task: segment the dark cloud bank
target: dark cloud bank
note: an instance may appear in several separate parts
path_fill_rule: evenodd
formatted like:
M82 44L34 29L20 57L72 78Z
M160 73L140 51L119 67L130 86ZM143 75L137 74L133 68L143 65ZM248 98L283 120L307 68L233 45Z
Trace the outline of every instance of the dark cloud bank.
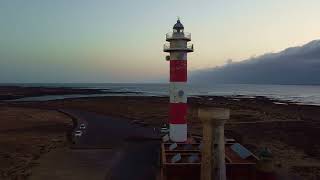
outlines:
M315 40L303 46L289 48L277 53L270 53L257 57L248 59L242 62L232 63L219 67L205 69L192 72L190 78L192 83L236 83L259 84L286 84L309 85L320 85L320 40Z

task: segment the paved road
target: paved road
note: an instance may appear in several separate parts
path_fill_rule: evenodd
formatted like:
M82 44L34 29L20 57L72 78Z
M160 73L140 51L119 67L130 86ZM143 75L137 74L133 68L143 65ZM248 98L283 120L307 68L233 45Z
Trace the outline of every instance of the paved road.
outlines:
M159 135L155 132L153 128L149 127L142 127L140 124L130 123L131 121L127 119L109 117L93 113L74 110L64 110L62 111L72 116L78 120L78 126L82 123L86 125L86 129L83 134L80 138L76 138L76 143L72 148L95 148L93 149L102 148L111 148L121 144L126 140L150 140L159 139Z
M64 110L62 111L72 116L78 120L78 125L85 124L86 128L83 132L83 136L75 138L75 144L69 148L56 150L51 152L39 159L39 166L34 169L33 174L30 179L34 180L43 179L49 180L78 179L89 179L93 180L98 179L127 180L125 179L142 180L146 180L155 179L155 168L157 161L157 155L159 147L159 134L150 127L143 127L140 125L132 123L129 119L113 118L93 113L74 110ZM77 126L75 130L80 129Z

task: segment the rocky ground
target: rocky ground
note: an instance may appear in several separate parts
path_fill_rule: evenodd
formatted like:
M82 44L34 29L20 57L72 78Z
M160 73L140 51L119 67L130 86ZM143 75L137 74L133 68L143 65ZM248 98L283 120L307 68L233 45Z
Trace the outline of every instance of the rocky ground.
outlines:
M196 97L188 99L189 111L188 117L189 125L193 133L201 134L201 124L196 114L198 108L211 106L214 107L222 107L231 109L231 118L226 125L226 135L231 138L234 138L255 153L262 147L268 147L273 153L277 172L289 176L296 175L302 177L302 179L310 179L315 180L320 179L320 142L317 137L320 137L320 107L316 106L301 105L285 102L277 102L261 97L252 98L234 97ZM151 126L158 126L167 121L168 103L168 98L154 97L100 97L98 98L85 98L61 100L41 102L7 102L0 105L1 109L0 114L1 119L0 136L0 159L1 174L6 176L14 174L25 174L32 173L24 167L33 166L32 161L33 158L38 158L40 153L47 151L52 146L64 145L64 134L71 122L67 117L54 111L58 109L73 109L89 111L116 117L123 117L142 120L147 124Z
M231 138L234 138L254 152L258 152L262 147L268 147L273 153L276 165L276 171L282 174L302 176L303 179L319 179L320 175L320 153L319 149L320 142L318 138L320 135L320 122L317 117L320 117L320 108L316 106L298 105L291 103L279 103L262 97L258 97L254 99L240 98L210 97L200 97L198 98L190 98L188 120L193 133L201 134L201 124L195 112L198 108L211 106L214 107L223 107L231 109L231 118L226 125L226 135ZM24 103L25 106L46 108L50 109L65 108L77 109L95 112L111 116L135 119L142 119L146 123L152 126L158 126L167 121L168 102L168 98L146 97L103 97L98 98L88 98L31 103Z

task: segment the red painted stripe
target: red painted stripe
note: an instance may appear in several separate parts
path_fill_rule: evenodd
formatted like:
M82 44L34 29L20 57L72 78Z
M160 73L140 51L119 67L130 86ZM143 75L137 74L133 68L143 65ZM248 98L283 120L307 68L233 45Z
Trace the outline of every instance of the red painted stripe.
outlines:
M186 124L187 122L186 118L187 112L187 104L185 103L170 103L169 112L169 123L172 124Z
M187 80L187 61L185 60L171 60L170 63L170 82L186 82Z

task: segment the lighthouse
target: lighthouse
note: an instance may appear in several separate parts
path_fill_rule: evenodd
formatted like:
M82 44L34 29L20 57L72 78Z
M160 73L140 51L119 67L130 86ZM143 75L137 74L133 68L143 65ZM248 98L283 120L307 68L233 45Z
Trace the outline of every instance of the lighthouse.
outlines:
M184 31L184 27L178 18L176 23L173 27L173 32L167 33L166 36L166 40L168 43L164 44L164 51L171 54L165 58L170 62L170 81L169 94L170 98L169 113L169 136L171 141L176 142L183 142L187 141L187 118L186 120L187 112L187 95L186 91L187 75L187 53L193 52L193 44L188 44L189 41L191 41L191 34Z

